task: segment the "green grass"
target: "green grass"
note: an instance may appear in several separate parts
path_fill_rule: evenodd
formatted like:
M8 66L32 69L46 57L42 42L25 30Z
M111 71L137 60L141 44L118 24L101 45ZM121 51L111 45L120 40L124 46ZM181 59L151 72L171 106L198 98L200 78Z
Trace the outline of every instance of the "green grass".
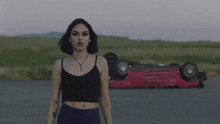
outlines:
M119 58L126 59L132 61L141 61L150 63L155 64L163 63L164 64L174 63L183 64L188 61L194 62L198 67L200 71L207 71L209 78L220 77L220 49L220 43L216 42L207 41L187 42L178 42L157 40L151 41L145 41L131 40L125 37L104 36L100 36L98 40L99 51L98 55L103 55L107 52L113 52L117 54ZM54 38L42 38L40 37L28 38L10 37L0 36L0 68L6 69L5 73L0 73L0 80L51 80L51 73L54 62L59 59L67 57L68 55L62 52L57 44L60 39Z

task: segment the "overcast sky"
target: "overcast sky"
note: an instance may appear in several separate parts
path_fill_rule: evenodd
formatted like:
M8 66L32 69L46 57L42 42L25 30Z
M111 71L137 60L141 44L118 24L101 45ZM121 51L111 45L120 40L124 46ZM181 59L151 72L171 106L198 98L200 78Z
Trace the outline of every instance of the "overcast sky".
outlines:
M156 39L180 41L199 40L205 40L220 41L220 6L220 0L59 0L0 0L0 34L11 36L20 34L39 33L45 33L53 31L64 32L69 24L76 18L83 18L89 22L97 33L105 35L127 36L133 39Z

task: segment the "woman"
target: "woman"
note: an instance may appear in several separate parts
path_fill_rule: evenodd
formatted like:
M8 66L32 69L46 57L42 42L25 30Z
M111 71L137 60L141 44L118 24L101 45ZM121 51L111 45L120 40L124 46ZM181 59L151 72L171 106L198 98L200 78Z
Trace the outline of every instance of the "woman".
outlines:
M100 124L100 120L98 107L98 103L100 103L102 111L106 124L112 124L111 113L111 106L108 87L109 86L108 69L107 62L105 58L101 56L93 55L98 52L97 40L97 36L90 25L85 20L81 19L75 19L69 26L67 30L60 40L59 45L61 45L61 51L70 55L66 58L58 60L54 63L54 67L52 73L52 83L53 81L52 96L50 101L50 105L48 113L48 124L53 124L59 107L59 101L60 89L62 92L62 106L58 115L58 124Z

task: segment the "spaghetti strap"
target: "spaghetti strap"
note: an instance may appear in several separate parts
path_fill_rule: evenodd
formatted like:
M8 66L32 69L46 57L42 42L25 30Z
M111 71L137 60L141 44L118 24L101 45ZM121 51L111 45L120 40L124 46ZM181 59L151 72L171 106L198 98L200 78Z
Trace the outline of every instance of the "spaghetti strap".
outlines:
M95 64L96 66L97 60L97 54L96 57Z
M63 71L63 58L61 61L61 66Z

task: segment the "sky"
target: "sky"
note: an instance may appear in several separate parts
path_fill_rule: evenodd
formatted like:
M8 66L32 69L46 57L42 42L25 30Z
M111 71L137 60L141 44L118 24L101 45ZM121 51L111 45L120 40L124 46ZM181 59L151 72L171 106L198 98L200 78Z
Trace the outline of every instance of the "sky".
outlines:
M23 34L57 32L64 32L72 21L77 18L82 18L90 23L97 34L106 35L110 35L128 37L131 39L136 39L153 40L157 39L179 41L189 41L208 40L220 42L220 13L220 0L0 0L0 35L4 35L11 36Z

